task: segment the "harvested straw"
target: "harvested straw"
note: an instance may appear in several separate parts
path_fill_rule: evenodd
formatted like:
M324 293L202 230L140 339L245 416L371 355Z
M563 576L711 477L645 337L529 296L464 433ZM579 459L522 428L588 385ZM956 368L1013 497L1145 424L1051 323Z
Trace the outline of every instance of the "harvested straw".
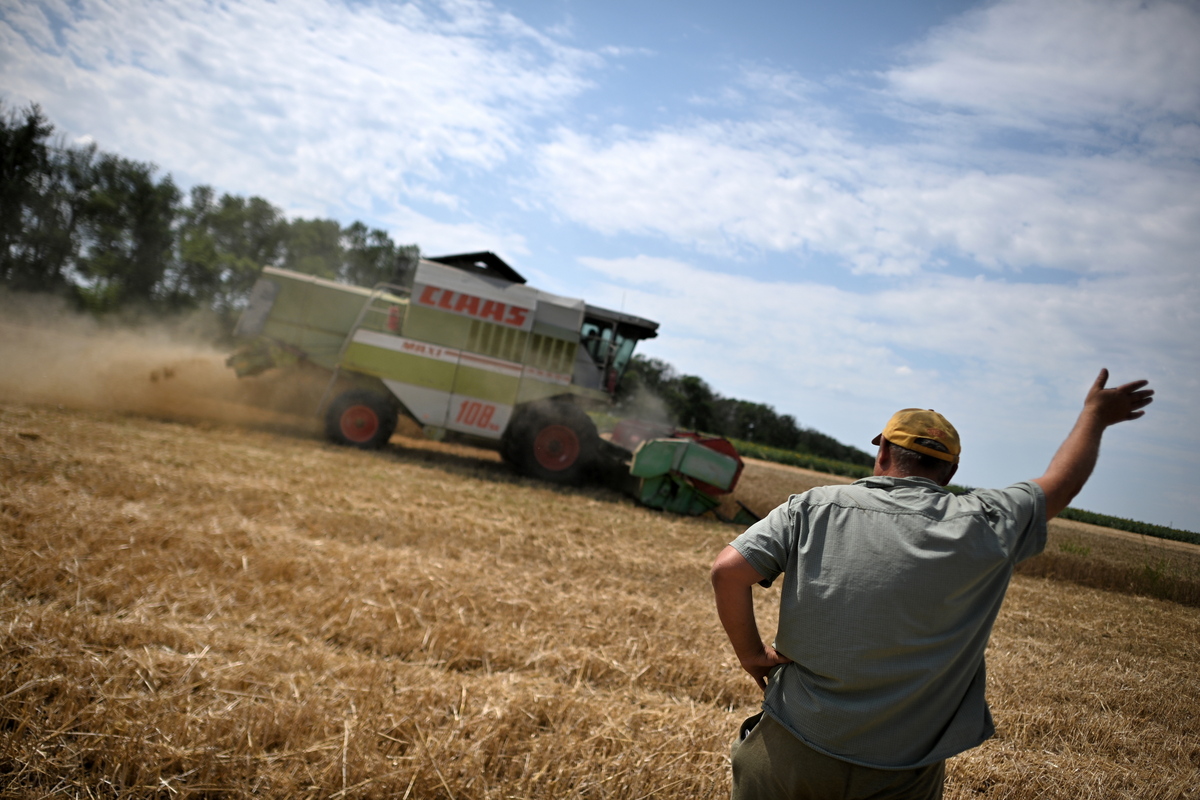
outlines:
M203 426L32 406L0 405L0 640L5 668L0 684L0 792L3 796L588 798L721 797L727 794L729 737L758 701L753 684L737 667L713 612L706 571L714 555L737 531L714 521L661 516L606 490L560 490L511 476L489 453L398 441L382 454L343 450L305 439L212 424ZM997 627L990 661L998 740L951 762L948 797L1186 797L1200 767L1200 731L1192 711L1200 700L1200 611L1173 603L1019 576ZM759 595L764 630L771 630L773 593Z

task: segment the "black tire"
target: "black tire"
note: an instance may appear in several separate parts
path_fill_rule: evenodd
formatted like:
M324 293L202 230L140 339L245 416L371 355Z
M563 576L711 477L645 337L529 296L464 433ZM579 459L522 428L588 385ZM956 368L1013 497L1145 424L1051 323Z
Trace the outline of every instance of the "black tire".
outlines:
M396 404L388 397L380 393L367 390L355 389L340 394L330 406L325 416L325 428L327 437L337 444L369 450L382 448L390 439L395 430L398 420Z
M519 408L501 438L501 456L521 473L546 481L561 484L577 484L586 477L596 462L600 441L595 425L587 414L569 401L539 401Z

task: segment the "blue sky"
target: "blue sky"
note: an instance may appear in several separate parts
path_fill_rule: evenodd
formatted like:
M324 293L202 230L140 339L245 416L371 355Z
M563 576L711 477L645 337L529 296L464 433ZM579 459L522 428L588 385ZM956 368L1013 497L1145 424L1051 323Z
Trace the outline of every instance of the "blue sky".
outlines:
M864 448L897 407L934 407L953 421L964 438L963 484L1000 485L1042 474L1100 367L1109 367L1115 382L1148 377L1159 392L1145 419L1109 430L1096 474L1076 506L1200 531L1200 6L1190 2L1103 0L896 3L522 2L143 2L80 0L0 5L0 95L9 106L37 101L66 138L157 164L180 184L264 197L292 215L360 219L429 254L495 250L541 288L656 319L662 334L641 351L705 379L723 395L770 403L799 422Z

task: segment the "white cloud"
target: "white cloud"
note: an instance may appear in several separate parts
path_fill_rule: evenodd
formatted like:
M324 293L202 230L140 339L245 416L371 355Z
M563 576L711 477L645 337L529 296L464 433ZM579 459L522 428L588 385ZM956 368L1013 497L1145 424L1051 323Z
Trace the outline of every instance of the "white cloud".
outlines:
M1200 241L1200 171L1173 169L1126 160L1043 156L1030 158L1004 172L953 169L895 145L861 146L781 113L772 123L708 123L689 128L621 136L604 141L562 129L540 152L541 183L557 210L601 232L653 234L705 252L723 254L745 250L823 253L837 257L857 273L909 275L935 265L940 252L971 259L988 268L1048 267L1083 272L1112 272L1133 269L1190 270Z
M1029 403L1023 383L1034 377L1043 382L1039 402L1057 404L1065 394L1073 403L1070 374L1076 365L1150 374L1169 382L1185 396L1200 390L1200 374L1185 368L1200 362L1200 287L1182 277L1143 275L1092 279L1069 286L1045 285L1036 288L994 279L932 276L868 292L847 291L812 281L763 281L702 269L680 261L642 256L620 259L583 258L580 262L630 291L629 307L662 323L676 348L681 338L701 344L691 366L678 365L717 380L728 363L752 363L755 373L798 387L820 387L835 371L843 391L868 399L899 391L914 374L929 377L939 363L953 366L937 378L946 393L986 391L1021 408ZM808 368L782 379L770 365L788 361ZM822 367L832 361L839 366L834 372ZM706 364L700 352L713 356Z
M526 239L523 235L488 224L476 222L447 222L424 215L402 206L389 213L383 221L395 240L401 243L415 243L419 245L423 254L433 256L464 252L493 251L513 256L527 255L530 251Z
M710 253L726 254L746 247L789 252L807 247L840 253L865 272L904 272L914 270L917 251L903 243L887 256L862 249L858 243L869 239L875 226L874 210L845 183L861 181L865 161L850 161L851 147L838 150L829 133L797 119L778 119L770 122L714 123L644 134L620 132L607 142L563 129L541 149L538 158L542 186L558 210L604 233L654 233Z
M1052 4L1035 0L1012 0L983 6L946 25L910 51L910 63L885 74L893 89L909 100L961 109L984 116L990 123L1038 129L1069 125L1100 125L1124 134L1142 129L1149 122L1165 117L1195 118L1200 106L1200 18L1194 4L1169 0L1061 0Z
M588 86L583 74L595 57L557 45L484 2L411 3L399 5L347 4L318 0L281 4L255 0L234 5L212 2L82 2L18 9L0 14L0 70L8 93L42 104L55 123L74 133L92 135L104 148L131 157L165 163L185 182L208 182L232 191L261 194L285 205L369 205L368 199L401 196L407 187L444 181L448 166L492 170L519 151L529 124ZM436 202L453 204L443 186Z
M888 92L877 94L869 111L888 116L902 134L887 133L835 106L818 104L815 88L796 77L748 70L741 89L760 110L748 116L682 123L652 131L617 129L595 136L561 128L538 152L539 186L557 211L604 234L648 234L709 254L771 252L830 255L858 274L909 275L940 266L943 257L970 260L989 270L1041 267L1085 273L1116 273L1139 270L1191 272L1200 243L1200 170L1195 159L1200 135L1200 19L1197 9L1170 2L1143 4L1114 1L1047 3L1012 0L973 12L913 50L909 64L886 73ZM1039 126L1037 145L1016 139L1003 126ZM1072 125L1086 126L1086 147Z

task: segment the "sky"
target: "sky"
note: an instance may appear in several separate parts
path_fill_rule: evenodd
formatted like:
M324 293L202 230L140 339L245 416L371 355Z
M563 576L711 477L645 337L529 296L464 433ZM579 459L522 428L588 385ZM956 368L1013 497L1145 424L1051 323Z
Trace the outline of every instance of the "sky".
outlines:
M965 447L956 483L996 487L1042 475L1102 366L1112 371L1110 386L1145 377L1158 393L1145 418L1110 428L1093 478L1073 506L1200 532L1200 4L1186 0L1077 0L770 2L556 0L375 2L359 0L49 0L0 0L0 98L8 109L36 101L68 144L95 143L103 150L156 165L180 184L266 199L292 216L361 220L428 254L495 251L539 288L654 319L661 333L639 351L707 381L721 395L770 404L799 423L866 450L893 410L934 407L958 427Z

